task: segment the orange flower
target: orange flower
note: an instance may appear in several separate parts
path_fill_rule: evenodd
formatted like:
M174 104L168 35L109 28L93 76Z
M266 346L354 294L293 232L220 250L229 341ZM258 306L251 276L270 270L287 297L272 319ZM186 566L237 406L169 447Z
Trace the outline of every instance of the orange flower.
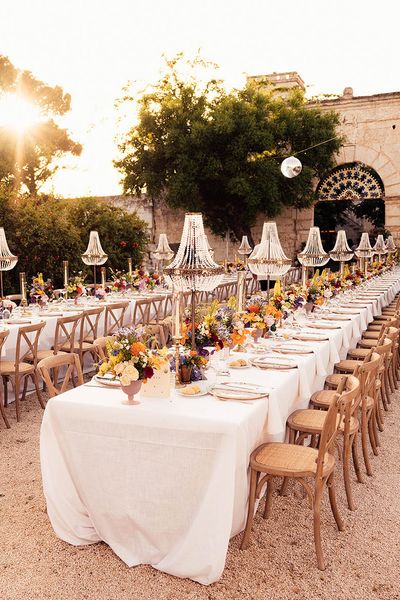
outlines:
M133 356L139 356L140 352L145 352L146 350L146 346L141 342L133 342L130 349Z
M248 311L251 313L258 313L260 311L260 307L259 306L254 304L255 305L251 305L248 307Z
M197 355L197 351L193 350L191 350L189 354L191 355L189 356L193 356L192 357Z

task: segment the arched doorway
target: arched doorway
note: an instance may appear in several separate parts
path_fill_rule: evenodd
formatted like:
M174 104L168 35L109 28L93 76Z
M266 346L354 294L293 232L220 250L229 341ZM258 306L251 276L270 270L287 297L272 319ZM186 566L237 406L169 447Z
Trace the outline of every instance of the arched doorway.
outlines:
M362 163L354 162L337 166L324 178L320 182L317 188L318 201L314 209L314 224L320 227L323 244L326 250L332 249L336 238L336 230L345 228L349 244L354 247L357 245L363 231L371 232L373 236L384 230L385 218L384 195L384 185L378 173L372 168Z

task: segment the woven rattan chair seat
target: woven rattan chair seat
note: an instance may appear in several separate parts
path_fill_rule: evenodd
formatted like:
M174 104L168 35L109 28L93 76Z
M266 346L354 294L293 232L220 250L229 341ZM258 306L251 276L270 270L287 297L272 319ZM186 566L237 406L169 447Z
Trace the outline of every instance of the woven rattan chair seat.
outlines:
M312 395L310 400L313 405L328 408L335 397L336 395L336 390L321 390L316 392ZM341 375L335 375L338 379L336 386L339 385L340 381L342 377Z
M252 467L276 476L284 476L297 477L312 476L316 473L317 465L318 450L311 448L292 444L276 443L269 443L261 446L255 450L251 456L250 462ZM323 477L327 476L334 469L335 461L333 456L327 453L324 460Z
M297 431L313 434L319 434L322 430L326 418L327 412L325 411L309 409L305 409L296 411L290 415L287 422L291 428ZM358 428L358 421L351 417L350 420L350 434L354 433ZM338 414L337 421L339 427L339 431L344 431L344 426L343 422L339 425L340 416Z
M349 359L355 359L355 360L359 359L363 359L369 354L370 350L366 348L357 348L349 350L347 357Z
M378 340L380 337L380 331L365 331L363 334L362 338L365 339L369 339Z
M3 375L11 374L15 373L15 365L14 361L0 361L0 374ZM23 362L20 362L19 367L19 372L22 373L33 372L35 367L31 364Z
M335 364L335 369L338 371L349 373L351 374L360 363L359 361L351 359L345 359Z

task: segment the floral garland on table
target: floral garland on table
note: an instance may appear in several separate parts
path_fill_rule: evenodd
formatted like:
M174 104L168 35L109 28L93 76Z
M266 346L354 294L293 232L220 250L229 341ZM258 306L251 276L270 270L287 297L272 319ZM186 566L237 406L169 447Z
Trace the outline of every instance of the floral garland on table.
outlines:
M229 299L227 304L220 304L216 301L212 302L207 312L203 316L195 315L195 343L197 348L203 348L206 346L214 346L217 350L227 346L232 347L239 344L243 344L248 333L245 329L245 323L243 319L244 314L236 312L236 299L233 297ZM185 316L183 324L183 342L188 348L191 344L191 333L192 329L191 314L191 307L185 308Z
M73 276L69 278L68 283L66 290L69 296L73 298L77 298L86 293L86 290L84 285L84 281L86 276L81 274L83 273L79 271L78 275Z
M107 373L112 373L120 382L124 386L139 380L145 383L149 379L153 377L155 371L164 367L167 362L166 349L160 350L151 350L144 344L144 328L126 327L118 330L106 344L106 350L108 359L101 364L99 370L99 375L103 376Z
M51 279L44 280L42 273L38 273L37 276L32 278L31 288L29 293L31 301L34 302L38 301L38 303L42 304L47 302L51 298L53 294L53 287Z
M239 259L235 260L235 261L226 263L226 272L231 274L232 273L236 273L236 272L245 270L246 268L245 262Z
M142 267L138 267L130 273L123 271L115 271L111 270L112 283L111 286L111 291L116 292L125 292L134 289L141 291L148 289L153 290L155 286L159 282L160 278L158 274L154 272L147 272Z

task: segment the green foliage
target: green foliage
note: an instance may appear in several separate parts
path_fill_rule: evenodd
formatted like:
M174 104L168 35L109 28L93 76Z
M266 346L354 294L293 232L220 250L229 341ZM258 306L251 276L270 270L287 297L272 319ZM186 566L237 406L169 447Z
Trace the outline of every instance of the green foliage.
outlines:
M52 87L37 79L28 71L21 71L15 68L7 57L0 55L0 94L15 94L20 98L38 107L43 120L30 127L22 134L10 127L4 126L0 127L0 182L18 193L28 190L30 196L35 196L45 181L54 174L58 167L54 162L67 153L78 155L82 152L82 146L70 138L67 130L62 128L54 121L54 117L63 115L70 110L71 98L60 86Z
M167 72L150 92L144 93L139 100L139 119L120 146L122 158L114 163L123 173L124 192L138 194L144 191L155 197L164 195L169 206L203 212L206 222L216 234L223 235L228 229L237 240L244 234L249 235L259 213L273 217L286 206L307 207L314 201L313 178L322 175L333 166L333 156L342 143L339 138L301 154L303 169L301 175L291 180L284 178L279 169L284 157L334 137L338 121L336 113L323 113L318 109L307 109L302 93L295 92L285 98L252 85L226 94L220 82L212 78L203 85L193 76L185 79L178 74L184 60L179 56L167 64ZM199 60L189 66L199 68Z
M63 260L68 260L70 273L81 271L88 274L87 281L92 282L92 267L86 267L80 257L87 247L90 229L98 229L102 245L109 258L105 266L114 269L126 269L128 256L132 257L134 266L141 263L148 239L146 223L137 217L136 213L129 213L122 209L111 206L93 199L59 200L51 198L31 199L22 199L17 203L11 201L8 195L0 190L0 226L4 226L10 250L20 258L15 269L5 274L5 288L7 292L18 291L18 272L26 271L28 280L39 272L52 279L56 287L61 287L63 282Z

